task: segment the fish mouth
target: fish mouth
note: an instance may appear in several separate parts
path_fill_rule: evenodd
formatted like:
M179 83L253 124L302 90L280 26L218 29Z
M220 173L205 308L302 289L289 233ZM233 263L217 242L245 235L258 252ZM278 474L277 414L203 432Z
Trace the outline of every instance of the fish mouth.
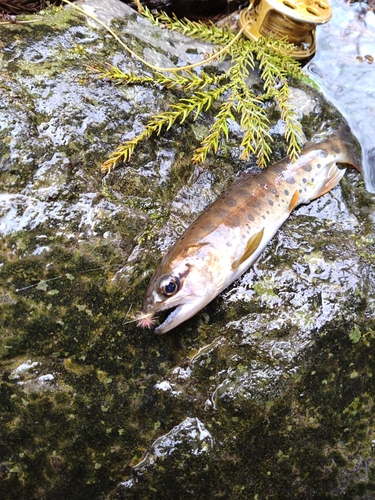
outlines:
M203 300L203 302L201 297L197 297L196 299L189 302L185 302L178 304L173 305L170 307L166 307L163 309L159 309L159 311L167 312L168 314L166 318L160 325L155 328L154 332L157 334L163 334L171 330L179 325L189 319L202 309L210 300Z
M154 332L159 335L159 334L163 334L174 328L176 326L184 321L183 319L179 320L177 317L183 309L184 305L182 304L167 309L163 312L167 313L167 316L163 322L154 329Z

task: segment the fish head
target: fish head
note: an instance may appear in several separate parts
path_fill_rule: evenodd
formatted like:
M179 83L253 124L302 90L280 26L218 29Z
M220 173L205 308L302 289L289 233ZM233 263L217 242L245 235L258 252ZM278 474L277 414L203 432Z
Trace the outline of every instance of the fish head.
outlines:
M192 317L213 299L224 287L219 273L215 273L213 268L200 258L191 256L170 261L167 254L156 271L146 291L141 314L146 318L151 318L160 312L170 310L168 315L164 322L155 328L155 333L160 334L165 333Z

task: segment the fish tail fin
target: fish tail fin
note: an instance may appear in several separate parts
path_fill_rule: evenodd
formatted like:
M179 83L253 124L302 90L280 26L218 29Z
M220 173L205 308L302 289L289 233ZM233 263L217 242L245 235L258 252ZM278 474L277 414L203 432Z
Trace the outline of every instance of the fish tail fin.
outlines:
M353 135L348 125L344 123L337 131L334 137L338 139L345 148L345 163L347 163L361 172L361 159L360 148L357 141Z

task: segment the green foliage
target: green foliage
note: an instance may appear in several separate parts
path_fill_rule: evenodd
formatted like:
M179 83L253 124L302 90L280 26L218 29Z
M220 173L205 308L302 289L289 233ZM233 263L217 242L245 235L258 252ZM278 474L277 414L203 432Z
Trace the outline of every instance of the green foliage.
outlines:
M189 118L196 120L202 111L208 111L216 101L220 102L219 108L208 134L194 152L193 159L195 163L204 162L208 154L217 151L223 138L228 139L228 119L237 120L243 131L241 146L243 159L247 159L252 154L256 155L259 166L265 167L270 156L272 139L269 130L271 125L265 111L265 106L270 100L276 103L286 127L285 136L288 143L288 153L293 160L299 155L302 131L296 112L288 100L289 91L287 77L301 78L302 74L299 64L289 56L288 52L293 46L284 40L277 40L271 37L263 38L256 42L234 35L227 29L218 29L214 24L206 25L202 23L178 19L161 12L155 18L147 8L142 8L142 14L155 24L216 45L214 55L220 52L216 58L230 57L231 63L229 69L218 75L206 73L202 68L199 74L193 73L190 68L182 68L183 72L170 72L166 74L159 70L152 77L120 72L118 68L111 66L99 70L100 77L109 79L115 83L128 85L141 84L176 90L185 94L176 104L170 104L168 110L151 117L144 129L139 135L119 146L103 165L104 169L110 171L120 162L129 160L137 145L154 134L160 135L162 131L170 129L176 122L182 124ZM249 73L258 66L263 84L263 94L248 86L247 80Z

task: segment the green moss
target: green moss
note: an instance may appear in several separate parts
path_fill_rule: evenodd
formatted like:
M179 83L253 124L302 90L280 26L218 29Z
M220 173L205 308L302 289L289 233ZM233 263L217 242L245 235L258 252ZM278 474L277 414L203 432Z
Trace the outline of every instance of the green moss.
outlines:
M262 282L258 281L253 284L253 288L256 293L260 296L265 296L265 295L277 297L277 295L274 290L274 281L270 278L262 281Z

